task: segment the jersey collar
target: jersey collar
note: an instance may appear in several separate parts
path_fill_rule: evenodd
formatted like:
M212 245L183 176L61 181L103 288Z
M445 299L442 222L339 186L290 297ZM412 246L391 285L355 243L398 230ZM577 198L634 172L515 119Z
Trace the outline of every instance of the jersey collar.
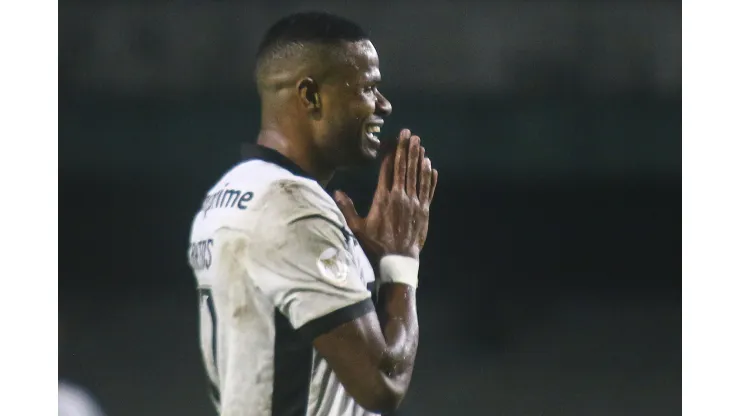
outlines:
M260 160L277 165L289 171L295 175L307 178L315 181L316 179L311 175L296 164L291 160L277 151L273 149L260 145L253 145L245 146L243 154L245 160Z

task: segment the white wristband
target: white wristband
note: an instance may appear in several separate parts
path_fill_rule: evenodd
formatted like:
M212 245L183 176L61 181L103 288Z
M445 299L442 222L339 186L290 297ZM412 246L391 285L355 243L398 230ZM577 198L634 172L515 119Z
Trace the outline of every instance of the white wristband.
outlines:
M387 255L381 258L379 266L381 284L384 283L399 283L406 284L417 289L418 282L419 261L413 258L399 255Z

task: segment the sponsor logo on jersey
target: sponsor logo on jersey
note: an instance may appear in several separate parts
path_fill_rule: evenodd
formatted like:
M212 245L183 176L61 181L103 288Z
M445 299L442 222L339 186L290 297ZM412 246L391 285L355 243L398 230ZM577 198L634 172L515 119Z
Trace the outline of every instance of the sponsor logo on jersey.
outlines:
M238 189L228 188L229 183L226 183L222 189L206 195L201 208L205 216L209 210L223 208L235 208L241 210L247 209L247 203L252 200L254 195L253 192L247 191L243 191Z

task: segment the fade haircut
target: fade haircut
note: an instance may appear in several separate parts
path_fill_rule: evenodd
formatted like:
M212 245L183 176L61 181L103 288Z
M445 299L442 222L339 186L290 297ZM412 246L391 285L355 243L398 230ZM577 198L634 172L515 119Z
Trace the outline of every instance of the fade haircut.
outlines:
M258 48L255 74L259 85L262 75L274 62L293 57L300 57L302 53L308 52L307 48L311 45L324 46L330 46L339 45L343 42L355 42L369 39L368 35L358 24L339 16L324 12L301 12L284 17L270 27L263 38Z

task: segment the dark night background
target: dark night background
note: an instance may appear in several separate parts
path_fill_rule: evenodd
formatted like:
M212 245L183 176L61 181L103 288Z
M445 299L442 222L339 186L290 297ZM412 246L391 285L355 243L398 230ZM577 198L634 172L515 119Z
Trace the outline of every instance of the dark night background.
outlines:
M428 244L423 253L418 303L422 332L414 379L399 415L680 415L681 361L681 23L680 2L597 1L501 2L397 1L392 6L365 1L327 1L312 2L310 8L333 11L354 19L369 29L380 55L386 94L395 107L383 133L394 136L404 126L419 134L440 174ZM253 51L267 26L282 15L305 8L300 2L142 2L138 1L60 1L59 202L59 297L62 334L59 375L91 390L109 415L212 415L198 349L196 293L185 258L190 220L207 188L238 159L240 142L255 140L260 108L250 80ZM341 174L332 186L347 190L359 205L366 207L374 189L375 170Z

